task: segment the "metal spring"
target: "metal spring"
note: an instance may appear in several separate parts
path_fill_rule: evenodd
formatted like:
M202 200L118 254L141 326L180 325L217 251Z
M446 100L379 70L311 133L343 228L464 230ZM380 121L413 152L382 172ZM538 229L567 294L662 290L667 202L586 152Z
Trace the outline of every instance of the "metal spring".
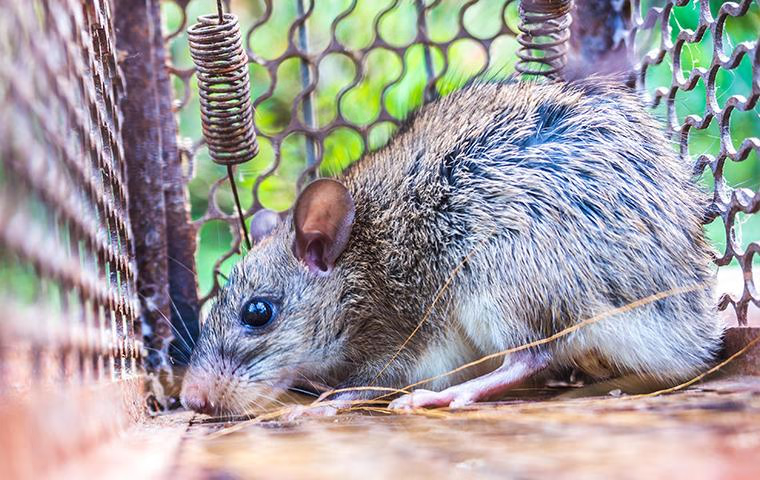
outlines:
M521 21L519 28L521 32L517 37L517 41L521 46L517 54L520 59L515 68L521 73L527 75L538 75L550 78L556 78L566 64L567 42L570 37L571 11L573 4L572 0L520 0L520 13Z
M197 76L204 138L208 146L211 157L216 163L227 166L243 163L253 158L259 152L254 129L247 56L243 48L238 20L232 13L218 15L212 14L198 17L198 22L188 29L189 44L192 57L197 69Z
M247 55L243 49L238 19L235 15L223 13L222 0L217 0L217 14L199 16L197 23L188 29L189 44L192 58L196 66L204 138L208 146L210 155L215 163L225 165L240 222L243 240L250 250L251 244L233 173L233 166L248 161L258 154L258 145L254 128Z

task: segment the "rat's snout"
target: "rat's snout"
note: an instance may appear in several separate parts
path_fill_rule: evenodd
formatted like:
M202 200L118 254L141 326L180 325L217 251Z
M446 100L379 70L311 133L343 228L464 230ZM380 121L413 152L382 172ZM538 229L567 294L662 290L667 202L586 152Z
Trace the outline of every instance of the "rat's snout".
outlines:
M214 407L211 401L209 400L208 391L197 384L192 384L188 385L186 381L182 388L181 397L181 403L185 408L204 414L212 415L213 413Z
M204 414L211 415L218 413L220 407L216 389L219 382L200 372L195 371L191 368L186 373L184 378L180 395L180 401L185 408Z
M190 367L185 373L180 394L180 401L185 408L200 413L214 416L216 415L244 414L251 403L255 404L260 395L268 391L259 386L252 386L223 372L216 372L203 369Z

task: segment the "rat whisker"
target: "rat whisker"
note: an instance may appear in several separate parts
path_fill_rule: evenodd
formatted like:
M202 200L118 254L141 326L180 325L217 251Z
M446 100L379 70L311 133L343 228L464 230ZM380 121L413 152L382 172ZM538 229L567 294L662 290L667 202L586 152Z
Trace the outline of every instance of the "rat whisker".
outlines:
M168 259L173 262L177 265L181 267L194 276L196 275L196 272L185 264L176 258L171 255L167 255Z
M292 391L317 398L319 398L319 394L318 394L314 392L303 389L296 387L291 387L287 389L291 391Z
M170 319L159 309L152 310L158 312L165 321L165 322L172 330L181 341L188 350L188 351L192 351L189 345L185 339L176 328L172 323ZM147 297L143 294L136 292L144 301L148 301Z
M189 357L183 351L179 350L175 350L170 358L170 362L174 360L175 356L181 360L185 360L185 363L189 362ZM162 350L147 346L148 345L142 345L146 350L155 352L161 355L165 354Z
M188 352L193 351L183 334L178 330L176 326L173 325L171 321L164 313L159 311L162 317L166 320L166 324L170 327L175 336L175 338L179 339L182 343L182 345L186 348Z
M296 372L297 376L300 377L303 381L307 383L312 387L314 391L319 391L323 392L330 389L329 382L322 379L321 383L317 383L312 379L307 377L304 372Z
M258 399L259 398L264 398L264 399L269 401L272 403L282 406L287 405L282 401L276 397L259 392L256 393Z
M170 296L169 298L172 308L177 316L186 333L189 340L193 347L195 347L196 343L194 338L189 329L179 309L174 301Z

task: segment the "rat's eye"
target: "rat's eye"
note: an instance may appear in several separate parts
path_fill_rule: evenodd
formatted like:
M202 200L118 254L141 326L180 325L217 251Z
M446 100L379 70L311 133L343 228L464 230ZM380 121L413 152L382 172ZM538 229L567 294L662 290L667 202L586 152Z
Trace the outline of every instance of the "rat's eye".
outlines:
M262 298L253 298L244 304L241 314L241 319L244 324L250 327L257 328L263 327L271 322L276 315L276 308L270 300Z

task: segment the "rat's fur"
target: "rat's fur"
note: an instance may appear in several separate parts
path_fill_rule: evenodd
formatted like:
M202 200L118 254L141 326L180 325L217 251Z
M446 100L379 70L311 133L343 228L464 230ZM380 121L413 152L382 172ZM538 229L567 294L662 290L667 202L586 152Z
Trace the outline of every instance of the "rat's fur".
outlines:
M385 148L367 155L340 178L353 196L356 209L350 241L329 275L315 275L294 257L292 221L281 224L236 266L207 319L191 361L190 378L204 378L220 411L237 411L255 403L263 384L279 388L310 380L336 387L375 385L401 387L497 351L540 339L595 315L662 291L701 284L703 288L665 298L584 327L545 346L554 366L577 366L598 377L634 373L673 382L694 374L712 362L723 332L714 311L710 257L700 224L706 199L692 180L692 166L680 162L658 125L632 92L597 78L574 84L491 83L472 85L422 108ZM278 319L262 333L252 334L243 329L239 319L242 304L253 296L267 296L282 302ZM450 274L466 256L471 255L426 318L427 311ZM432 387L440 388L483 372L473 369L437 381ZM390 365L376 377L424 316L427 320Z

